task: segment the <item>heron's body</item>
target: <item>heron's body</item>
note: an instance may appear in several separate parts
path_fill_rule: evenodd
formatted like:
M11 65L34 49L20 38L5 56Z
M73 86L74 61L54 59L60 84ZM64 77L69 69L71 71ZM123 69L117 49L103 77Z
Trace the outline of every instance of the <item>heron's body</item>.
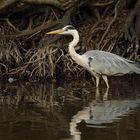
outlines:
M69 52L72 58L75 62L83 67L89 71L96 79L96 87L98 87L100 78L101 77L103 78L108 88L109 86L107 76L117 76L126 74L131 73L136 73L140 74L140 65L132 61L126 59L122 57L112 53L98 50L94 50L88 51L85 53L81 55L77 54L74 48L77 44L79 41L79 35L77 31L73 26L69 25L65 27L63 29L50 32L47 34L66 34L71 35L73 36L73 40L70 42L69 47Z
M92 51L88 51L84 54L81 56L85 59L88 64L86 68L90 71L93 72L91 71L95 72L100 75L114 76L118 76L130 73L139 73L140 75L140 70L135 62L131 61L119 56L112 53L107 52L103 51L95 50L90 50Z

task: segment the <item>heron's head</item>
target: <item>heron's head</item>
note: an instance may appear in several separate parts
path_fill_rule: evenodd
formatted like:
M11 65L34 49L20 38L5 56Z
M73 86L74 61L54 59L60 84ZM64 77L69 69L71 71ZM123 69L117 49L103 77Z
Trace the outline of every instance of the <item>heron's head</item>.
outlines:
M76 29L71 25L68 25L60 29L46 33L49 34L60 34L69 35L73 35L78 33Z

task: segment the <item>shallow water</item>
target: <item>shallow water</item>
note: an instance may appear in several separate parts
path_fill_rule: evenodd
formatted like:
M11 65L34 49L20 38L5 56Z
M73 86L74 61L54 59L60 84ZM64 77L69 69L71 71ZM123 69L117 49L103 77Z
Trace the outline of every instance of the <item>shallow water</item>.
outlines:
M112 78L110 80L110 88L108 91L104 86L103 82L99 90L94 88L94 85L90 82L84 81L68 82L62 81L58 83L56 82L47 82L43 83L37 82L23 82L17 81L12 83L2 82L0 84L0 140L93 140L139 140L140 136L140 87L139 85L140 81L140 77L134 76L130 76L126 77Z

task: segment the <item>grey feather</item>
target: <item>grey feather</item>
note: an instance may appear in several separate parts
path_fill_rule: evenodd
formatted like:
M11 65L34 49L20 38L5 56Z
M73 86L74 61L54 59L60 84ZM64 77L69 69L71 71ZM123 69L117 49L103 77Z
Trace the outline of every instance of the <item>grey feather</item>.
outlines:
M136 73L140 74L140 66L139 64L132 61L126 59L120 56L116 55L115 54L103 51L96 50L92 50L90 51L89 51L82 55L84 58L88 59L88 65L89 63L90 65L91 66L87 69L90 71L93 71L99 74L104 75L121 75L129 73ZM93 58L91 59L88 58Z

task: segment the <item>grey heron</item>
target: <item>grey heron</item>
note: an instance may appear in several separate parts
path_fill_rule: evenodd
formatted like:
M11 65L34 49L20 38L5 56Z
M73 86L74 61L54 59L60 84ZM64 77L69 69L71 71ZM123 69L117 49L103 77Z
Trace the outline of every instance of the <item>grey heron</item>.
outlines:
M131 73L135 73L140 74L140 65L137 63L133 61L128 60L118 55L112 53L99 50L92 50L88 51L81 55L76 52L74 47L76 46L79 41L79 35L77 30L71 25L68 25L60 29L53 31L48 32L47 34L56 34L71 35L73 36L73 40L69 43L68 47L70 55L75 62L79 65L80 65L86 69L95 77L96 81L96 87L100 86L99 85L100 78L102 77L106 84L107 88L109 88L109 85L107 76L118 76Z

